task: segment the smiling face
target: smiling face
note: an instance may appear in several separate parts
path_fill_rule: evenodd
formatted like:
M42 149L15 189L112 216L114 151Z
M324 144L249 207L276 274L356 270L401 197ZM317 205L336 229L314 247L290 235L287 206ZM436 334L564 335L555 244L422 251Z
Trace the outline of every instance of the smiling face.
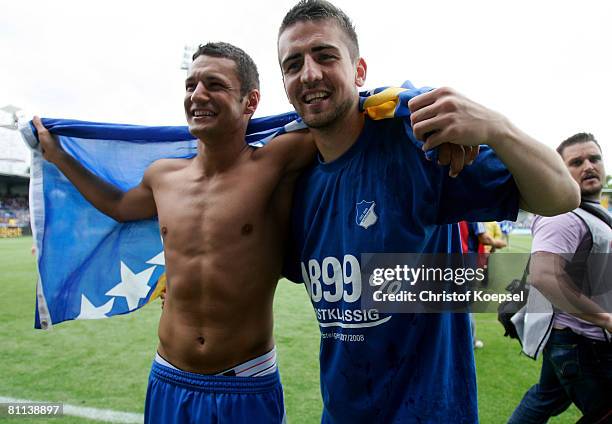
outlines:
M579 184L583 198L599 199L605 177L605 172L600 149L594 142L588 141L574 144L565 147L562 153L562 157L567 167L575 181Z
M312 128L325 128L341 123L348 114L358 112L358 94L357 89L365 83L366 65L362 58L351 60L348 44L348 37L333 20L324 19L312 21L300 21L288 27L279 35L278 52L286 92L290 102L307 125Z
M185 92L184 105L187 123L191 134L201 139L205 136L217 136L240 128L247 123L249 117L255 110L257 104L251 105L254 91L258 100L258 91L255 89L241 97L241 87L236 70L236 64L232 59L202 55L194 59L185 83Z

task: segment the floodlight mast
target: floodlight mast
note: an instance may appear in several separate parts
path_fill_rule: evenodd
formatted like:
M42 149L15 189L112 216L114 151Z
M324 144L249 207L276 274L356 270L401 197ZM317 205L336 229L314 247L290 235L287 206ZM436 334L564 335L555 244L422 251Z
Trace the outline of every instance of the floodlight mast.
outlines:
M197 49L197 45L192 44L190 45L186 44L184 47L183 56L181 64L181 69L187 71L192 61L192 57L193 55Z

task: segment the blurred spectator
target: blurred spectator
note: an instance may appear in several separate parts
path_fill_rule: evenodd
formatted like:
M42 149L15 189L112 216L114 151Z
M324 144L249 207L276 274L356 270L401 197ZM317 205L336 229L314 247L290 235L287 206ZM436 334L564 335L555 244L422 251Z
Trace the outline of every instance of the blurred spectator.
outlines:
M514 223L512 221L506 220L502 221L499 225L504 239L506 241L507 247L510 247L510 244L509 235L512 231Z
M479 253L486 253L484 254L493 253L497 249L505 248L507 245L506 241L502 237L502 231L498 223L494 221L484 223L485 232L488 237L479 237L480 246L479 247Z
M0 226L29 226L29 204L27 195L10 195L6 194L4 195L0 195Z

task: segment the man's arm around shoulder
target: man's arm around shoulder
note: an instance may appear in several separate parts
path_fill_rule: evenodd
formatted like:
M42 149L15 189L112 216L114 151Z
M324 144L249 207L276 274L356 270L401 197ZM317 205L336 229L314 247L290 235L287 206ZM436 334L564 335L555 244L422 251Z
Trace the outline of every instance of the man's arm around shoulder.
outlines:
M506 119L506 125L501 126L499 135L489 144L504 163L512 174L520 193L519 206L524 210L544 216L551 216L570 211L578 207L580 202L580 191L578 185L572 178L561 158L555 151L532 138Z
M298 173L313 161L316 155L316 148L312 136L308 130L300 130L283 134L275 138L257 152L261 157L267 160L271 160L283 170L283 174L287 174Z
M443 87L415 97L409 101L412 128L417 139L426 141L423 150L428 150L445 143L473 146L486 144L490 146L512 174L520 194L519 206L525 210L546 216L550 216L569 211L578 207L580 199L579 189L560 157L551 149L530 137L512 124L506 117L471 100L449 88Z

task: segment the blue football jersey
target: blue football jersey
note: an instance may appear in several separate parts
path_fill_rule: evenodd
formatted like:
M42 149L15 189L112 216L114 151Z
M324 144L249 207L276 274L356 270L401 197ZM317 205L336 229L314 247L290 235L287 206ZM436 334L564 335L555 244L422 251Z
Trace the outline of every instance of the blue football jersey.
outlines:
M477 423L477 410L475 369L468 318L465 313L387 314L374 309L361 308L360 298L364 282L361 278L361 254L366 253L460 253L461 247L458 220L481 221L515 219L518 209L518 192L512 177L490 148L483 146L475 163L465 168L457 178L448 177L448 169L428 160L409 135L411 131L407 121L400 119L366 120L364 129L356 142L337 160L327 163L316 163L300 177L295 191L292 215L292 241L285 265L285 275L294 281L304 283L311 300L321 331L320 365L324 423Z

